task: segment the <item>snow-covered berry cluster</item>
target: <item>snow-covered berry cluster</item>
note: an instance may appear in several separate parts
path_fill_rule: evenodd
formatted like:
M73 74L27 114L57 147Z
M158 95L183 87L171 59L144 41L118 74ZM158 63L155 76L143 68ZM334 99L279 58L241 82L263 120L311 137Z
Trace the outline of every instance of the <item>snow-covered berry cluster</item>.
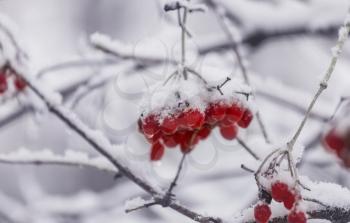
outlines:
M239 127L243 128L247 128L253 119L253 114L251 111L239 96L234 96L234 93L221 95L216 90L207 88L203 84L199 84L193 80L180 81L171 86L163 86L159 88L152 95L147 98L146 102L148 106L141 115L138 121L139 130L151 145L151 153L150 157L153 162L161 159L165 151L165 147L172 148L179 146L183 153L187 153L193 150L194 146L209 136L213 128L219 127L221 135L228 140L232 140L236 138Z
M346 167L350 167L350 125L346 124L346 122L342 122L342 123L333 127L327 132L323 138L323 140L325 147L336 154L343 162L343 163Z
M292 187L285 183L281 181L277 180L271 184L271 188L269 192L273 200L279 203L283 203L284 207L289 211L288 218L288 223L306 223L307 218L305 212L298 206L301 201L301 197L300 193L296 187ZM260 202L255 206L254 210L254 214L255 218L258 223L267 223L271 216L271 211L269 206L265 201L264 203Z
M17 91L22 91L24 90L26 86L26 82L18 75L11 69L10 69L5 66L5 67L0 68L0 95L5 93L9 88L9 81L12 80L14 86Z

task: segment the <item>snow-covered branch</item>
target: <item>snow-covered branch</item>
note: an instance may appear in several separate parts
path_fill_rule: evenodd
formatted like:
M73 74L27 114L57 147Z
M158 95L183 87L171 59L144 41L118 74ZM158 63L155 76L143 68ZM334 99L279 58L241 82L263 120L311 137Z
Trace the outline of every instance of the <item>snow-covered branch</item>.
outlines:
M91 158L85 153L71 150L67 150L63 155L54 154L51 150L35 151L31 151L27 149L20 149L19 151L13 152L6 154L0 154L0 163L19 165L23 164L30 165L50 165L65 166L88 167L95 168L99 170L117 174L118 172L105 158L101 157Z

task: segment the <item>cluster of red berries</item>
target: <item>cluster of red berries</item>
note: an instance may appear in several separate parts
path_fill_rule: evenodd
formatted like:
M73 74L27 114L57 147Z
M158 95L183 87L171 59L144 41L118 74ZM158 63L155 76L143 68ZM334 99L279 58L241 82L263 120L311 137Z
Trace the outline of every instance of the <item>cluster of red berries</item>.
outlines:
M229 103L222 101L216 101L208 104L204 112L196 108L188 106L181 108L168 109L165 116L162 111L158 112L154 112L140 118L138 122L139 126L139 130L152 145L150 158L153 162L161 159L164 153L166 147L173 148L179 145L182 152L186 153L190 152L199 141L207 138L210 134L212 129L217 126L220 128L220 132L223 137L228 140L232 140L236 138L238 131L238 126L242 128L247 128L253 119L253 115L251 111L238 102L233 102Z
M299 210L297 205L301 198L301 197L297 190L289 187L287 184L280 181L277 181L271 185L271 196L276 202L283 203L286 209L291 210L288 215L288 223L306 223L306 215L303 211ZM255 218L258 223L267 223L272 215L269 205L266 203L261 203L256 205L254 210L254 214Z
M0 70L0 94L1 94L5 93L8 89L8 81L11 77L15 78L13 80L14 87L15 85L16 90L20 91L24 90L26 86L26 82L18 75L16 74L12 71L9 69L3 68L1 69Z
M343 162L346 167L350 167L350 131L345 131L342 133L335 128L332 128L324 137L324 143L328 149L329 149L337 155Z

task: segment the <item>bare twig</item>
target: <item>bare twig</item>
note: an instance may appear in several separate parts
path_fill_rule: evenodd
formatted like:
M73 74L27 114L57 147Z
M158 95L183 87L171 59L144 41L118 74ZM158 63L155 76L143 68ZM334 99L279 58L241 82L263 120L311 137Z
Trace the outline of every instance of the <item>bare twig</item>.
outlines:
M288 148L289 150L293 150L293 148L305 125L308 118L309 118L311 111L313 108L317 100L323 91L327 88L329 79L330 79L338 60L340 54L347 38L350 30L350 21L345 20L344 25L340 28L339 33L338 40L336 46L332 49L333 53L331 61L329 66L323 78L319 85L319 88L313 98L310 104L309 105L304 117L299 126L297 130L292 138L288 143Z
M254 152L243 140L238 137L236 139L239 144L252 156L255 160L260 160L260 159L256 153L254 153Z

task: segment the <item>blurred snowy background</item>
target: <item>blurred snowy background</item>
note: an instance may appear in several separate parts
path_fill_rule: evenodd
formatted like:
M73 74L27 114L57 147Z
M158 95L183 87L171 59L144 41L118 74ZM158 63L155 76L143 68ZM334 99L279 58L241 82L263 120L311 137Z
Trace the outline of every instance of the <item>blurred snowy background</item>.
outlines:
M243 41L242 50L252 76L253 85L257 93L257 103L272 139L277 143L286 141L295 130L329 62L331 54L330 48L334 45L338 28L341 24L347 11L348 0L287 0L283 1L269 0L216 0L234 16L234 27ZM131 46L136 54L155 51L167 59L177 57L179 53L179 34L175 14L166 14L160 10L163 4L155 0L132 0L126 1L98 0L0 0L0 13L8 17L18 25L18 34L29 55L35 71L65 61L87 60L102 57L88 47L90 35L96 32L106 34ZM127 214L123 211L125 200L139 196L147 197L144 192L124 178L114 179L114 175L89 168L42 166L27 166L0 164L0 202L10 204L0 209L0 222L121 222L191 222L182 216L170 210L155 207ZM41 78L47 86L61 91L67 106L72 108L89 126L102 130L113 143L126 145L125 150L129 155L131 165L141 166L148 178L163 186L172 178L181 155L177 151L169 150L161 163L151 164L148 160L149 146L137 132L135 123L138 117L138 104L147 88L145 82L150 85L168 76L172 68L169 63L135 71L125 72L132 63L116 60L110 65L79 66L45 73ZM240 169L241 162L252 158L234 142L225 142L216 131L209 141L201 144L191 155L176 191L177 196L188 206L200 212L228 218L251 205L257 197L257 189L252 176ZM23 99L14 98L4 101L0 108L0 140L2 153L15 151L22 147L32 150L50 149L61 155L67 149L82 151L95 155L94 151L57 119L48 113L33 112ZM308 147L300 166L300 172L314 180L335 182L346 187L350 187L349 172L341 166L333 155L325 152L318 137L326 128L325 120L331 116L341 96L349 95L350 44L346 44L345 49L328 88L317 104L299 142ZM228 75L240 76L233 54L227 46L228 41L211 10L205 13L195 13L189 17L189 28L194 35L189 44L189 49L201 53L191 55L189 62L205 73L213 70L218 73L208 73L218 81ZM107 83L87 93L82 99L79 95L79 84L98 75L111 77ZM253 149L259 150L261 138L255 122L247 131L240 133ZM10 209L13 214L5 216Z

